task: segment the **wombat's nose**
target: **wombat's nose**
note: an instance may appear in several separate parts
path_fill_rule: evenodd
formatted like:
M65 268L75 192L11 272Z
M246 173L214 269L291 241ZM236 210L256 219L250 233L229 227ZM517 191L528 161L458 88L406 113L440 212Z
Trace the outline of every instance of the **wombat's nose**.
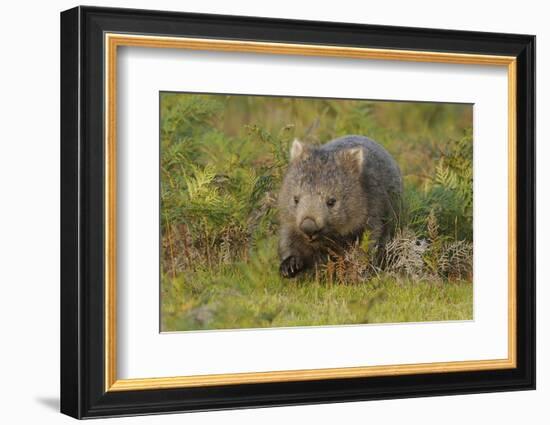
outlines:
M315 235L319 230L319 229L314 220L310 218L305 218L302 222L300 226L300 228L306 235L310 236L310 237Z

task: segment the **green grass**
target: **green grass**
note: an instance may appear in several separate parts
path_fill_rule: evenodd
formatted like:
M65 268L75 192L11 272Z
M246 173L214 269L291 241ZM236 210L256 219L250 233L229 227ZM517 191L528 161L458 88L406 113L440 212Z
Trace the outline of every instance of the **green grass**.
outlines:
M430 103L396 102L161 93L161 322L163 331L411 322L472 319L473 292L472 285L472 181L472 105ZM288 162L289 147L294 137L315 146L346 134L360 134L373 138L387 149L400 166L404 182L404 210L395 239L386 248L386 266L382 269L373 269L365 244L297 279L282 279L278 273L279 260L276 251L278 227L276 199Z
M210 268L202 268L173 277L165 275L162 280L162 331L253 328L378 323L391 323L473 319L472 307L473 287L471 281L414 280L382 274L362 283L329 283L318 280L311 274L298 279L283 279L279 276L273 247L269 247L247 263L242 262Z

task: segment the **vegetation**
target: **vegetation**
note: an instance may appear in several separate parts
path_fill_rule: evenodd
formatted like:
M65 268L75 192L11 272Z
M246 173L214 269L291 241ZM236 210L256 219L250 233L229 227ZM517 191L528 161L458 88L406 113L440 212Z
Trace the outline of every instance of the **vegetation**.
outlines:
M467 105L315 99L161 93L161 100L161 313L163 331L415 321L472 319L472 108ZM394 238L387 246L384 263L380 268L372 265L366 239L340 257L331 258L311 272L295 279L282 279L278 274L276 196L287 165L289 144L296 137L308 143L320 144L345 134L362 134L377 140L395 157L403 172L405 211Z

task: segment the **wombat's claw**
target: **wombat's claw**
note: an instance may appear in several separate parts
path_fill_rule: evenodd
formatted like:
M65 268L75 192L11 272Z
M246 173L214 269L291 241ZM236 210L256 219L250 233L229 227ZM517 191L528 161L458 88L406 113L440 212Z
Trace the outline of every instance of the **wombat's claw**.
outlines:
M299 257L291 256L282 261L280 268L280 272L283 277L287 278L291 278L295 276L302 270L303 266L303 261Z

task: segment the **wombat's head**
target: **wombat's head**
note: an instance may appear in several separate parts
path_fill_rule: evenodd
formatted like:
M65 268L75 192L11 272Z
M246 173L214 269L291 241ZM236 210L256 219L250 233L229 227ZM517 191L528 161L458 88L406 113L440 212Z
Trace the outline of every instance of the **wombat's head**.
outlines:
M366 198L361 183L361 176L365 152L362 148L358 147L335 151L325 150L306 145L296 140L291 147L290 162L279 196L279 207L282 221L288 225L292 225L298 230L311 242L341 236L345 236L357 231L359 226L364 223L364 216L366 209Z

